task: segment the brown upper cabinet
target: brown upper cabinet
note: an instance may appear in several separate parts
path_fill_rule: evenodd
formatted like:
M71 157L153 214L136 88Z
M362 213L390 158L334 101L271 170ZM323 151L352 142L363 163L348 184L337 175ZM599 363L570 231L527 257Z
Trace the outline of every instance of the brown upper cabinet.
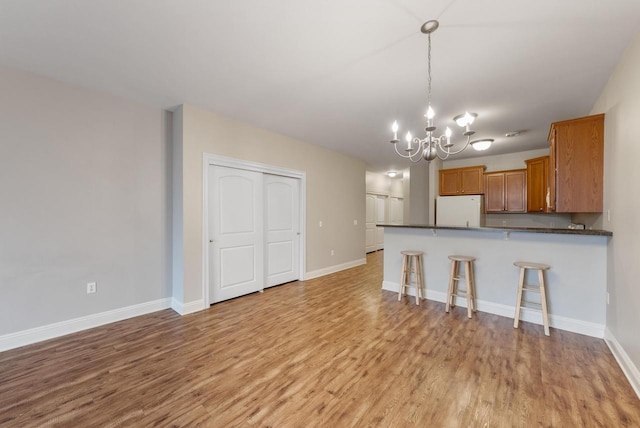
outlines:
M526 212L527 205L526 200L526 181L527 171L523 169L521 170L499 171L485 174L485 213L522 213Z
M532 212L545 213L548 209L546 198L548 189L549 165L549 155L527 160L526 159L527 171L526 185L527 189L527 212Z
M551 127L548 140L550 144L549 177L549 211L563 213L594 212L602 212L603 196L604 142L604 113L581 118L553 123Z
M439 196L471 195L484 193L483 184L484 184L483 175L485 166L474 166L470 167L446 169L439 171Z

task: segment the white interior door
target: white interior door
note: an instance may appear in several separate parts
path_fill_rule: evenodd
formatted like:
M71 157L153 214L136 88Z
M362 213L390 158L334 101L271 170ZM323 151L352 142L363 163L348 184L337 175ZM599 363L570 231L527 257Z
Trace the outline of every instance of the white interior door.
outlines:
M375 210L376 223L385 223L387 214L386 210L387 198L386 196L377 195L376 199ZM380 250L384 248L384 227L376 227L375 236L375 249Z
M218 302L264 289L264 200L263 173L218 166L210 166L209 179L209 255L210 259L209 282L209 291L210 303Z
M376 251L375 245L376 239L376 220L375 212L376 196L371 194L366 194L366 230L365 228L366 251L367 253L371 252Z
M266 264L267 270L266 287L270 287L299 279L299 238L300 234L299 215L300 211L299 200L299 190L300 180L294 178L264 174L266 219L265 223L266 233Z
M399 225L403 224L404 208L404 203L402 198L392 197L389 199L390 223Z

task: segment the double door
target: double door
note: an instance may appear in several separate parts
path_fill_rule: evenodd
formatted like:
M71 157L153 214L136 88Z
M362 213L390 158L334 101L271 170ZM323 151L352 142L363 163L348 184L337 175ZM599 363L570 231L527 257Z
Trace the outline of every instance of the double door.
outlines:
M299 279L300 231L300 179L240 169L211 165L209 173L208 217L209 247L209 303L214 303L258 291L268 287Z
M497 213L514 212L521 213L526 212L526 170L513 170L509 171L500 171L485 174L485 213Z

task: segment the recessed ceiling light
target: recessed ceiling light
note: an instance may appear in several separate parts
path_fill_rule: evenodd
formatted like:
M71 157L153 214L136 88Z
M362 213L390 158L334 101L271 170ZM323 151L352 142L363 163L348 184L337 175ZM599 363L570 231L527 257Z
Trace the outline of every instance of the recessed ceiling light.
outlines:
M504 135L507 137L515 137L520 135L521 133L521 131L510 131L512 132L508 132Z
M389 171L387 174L388 176L392 178L396 177L397 173L398 172L393 171Z

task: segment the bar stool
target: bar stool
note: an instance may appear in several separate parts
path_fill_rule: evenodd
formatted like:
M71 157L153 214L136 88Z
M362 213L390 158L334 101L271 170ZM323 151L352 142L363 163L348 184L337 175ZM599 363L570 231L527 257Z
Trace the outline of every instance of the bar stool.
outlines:
M423 293L424 282L423 275L423 266L422 251L408 250L401 251L402 257L402 271L398 299L400 301L405 293L405 288L407 289L412 285L411 277L413 273L415 281L413 280L416 291L416 305L419 305L419 301L424 298Z
M451 261L451 268L450 277L447 295L446 308L447 314L451 307L455 307L455 299L459 293L466 295L467 301L467 308L468 318L472 318L472 311L477 312L475 289L475 281L473 271L473 262L476 260L475 257L459 255L452 255L448 257ZM464 279L466 282L466 290L458 290L458 282ZM465 276L460 269L462 263L465 269Z
M517 301L514 320L514 328L518 328L521 309L525 308L537 311L542 313L545 336L549 336L549 326L544 275L544 271L550 269L549 265L538 263L518 261L513 264L520 268L519 280L517 297ZM527 269L538 270L538 285L532 284L524 284ZM527 301L522 302L523 295L523 291L540 293L540 303ZM521 305L523 303L540 307L539 309Z

